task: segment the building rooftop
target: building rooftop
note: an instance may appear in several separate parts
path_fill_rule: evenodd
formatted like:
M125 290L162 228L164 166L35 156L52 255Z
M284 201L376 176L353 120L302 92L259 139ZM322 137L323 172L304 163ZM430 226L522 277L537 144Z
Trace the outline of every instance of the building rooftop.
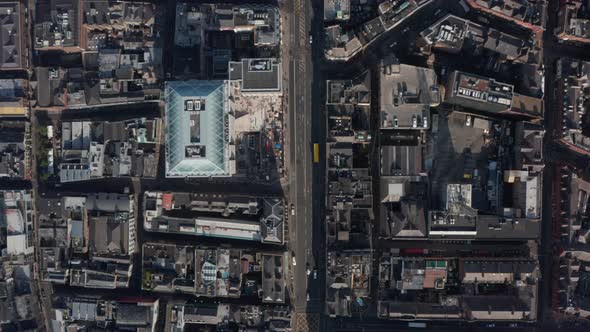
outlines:
M351 0L324 0L324 21L335 21L333 20L345 21L349 19L351 12Z
M240 297L242 288L242 272L240 268L240 264L242 257L241 251L236 249L195 249L196 291L197 295L212 297Z
M333 25L335 26L326 27L325 31L326 35L326 45L325 54L329 59L337 61L347 61L362 50L363 45L357 36L351 31L344 31L340 25Z
M284 219L285 211L284 200L276 199L265 198L263 201L263 208L261 222L262 241L268 243L283 243L284 239Z
M206 236L235 239L254 241L263 241L260 222L235 219L204 217L198 217L194 219L169 217L163 216L152 218L152 224L155 230L161 232L190 234L200 236Z
M559 13L556 32L559 38L569 41L583 43L590 43L590 14L588 14L588 4L583 1L570 1L561 3Z
M37 49L42 49L78 47L79 45L80 24L79 19L79 2L70 0L44 0L36 2L37 21L34 27L34 41L33 46Z
M120 327L151 327L155 322L154 314L152 308L148 306L141 306L136 304L120 303L117 307L117 319L116 324Z
M21 29L22 24L21 21L21 5L17 2L0 3L0 28L2 32L0 35L0 44L2 48L2 51L0 55L0 69L18 69L23 67L23 48L21 40L23 36Z
M345 316L351 317L351 306L353 299L357 298L361 299L369 295L370 289L371 265L371 253L365 250L349 250L351 251L328 252L327 274L326 312L330 317Z
M380 301L378 304L378 316L381 318L398 319L411 317L415 319L458 319L462 317L462 309L456 305L444 305L428 303L408 302Z
M0 124L0 177L6 177L14 179L23 179L28 177L26 164L25 141L25 123L20 121L2 121Z
M326 105L369 105L370 101L370 76L369 72L366 72L354 79L350 80L329 80L326 82L327 88L327 98Z
M451 73L447 85L446 98L445 102L451 104L459 105L468 109L473 109L481 111L496 113L509 111L512 107L512 102L514 94L514 86L496 81L494 79L482 77L477 75L456 71Z
M202 194L147 192L144 199L144 227L149 231L173 233L183 233L201 236L221 237L270 243L282 244L284 240L284 201L279 199L238 196L227 196ZM213 217L214 213L218 213L220 217Z
M487 296L483 297L473 296L467 296L462 298L462 303L465 308L468 315L467 319L476 320L521 320L526 319L530 314L531 310L530 306L515 296Z
M230 131L232 127L233 117L228 114L228 107L226 107L226 87L224 81L205 81L192 80L188 81L172 81L166 82L165 92L166 106L166 177L194 177L229 176L235 174L235 162L230 159Z
M393 58L385 61L381 68L380 81L380 113L381 129L425 129L429 128L430 106L437 106L440 102L439 90L437 83L437 77L435 73L432 69L416 67L398 63Z
M285 273L286 273L284 257L283 255L263 255L262 260L262 272L263 276L262 281L262 302L279 303L284 303L285 301L286 288Z
M381 220L382 234L395 238L418 238L427 236L426 212L427 198L427 183L423 182L413 181L408 178L398 177L382 177L380 178L381 198Z
M450 13L420 33L429 46L451 53L457 53L463 50L470 53L474 53L476 49L482 49L503 55L508 60L513 61L526 62L526 57L529 51L531 45L530 41L519 38L478 24L451 14Z
M194 247L183 246L170 244L145 243L143 246L142 257L142 289L160 292L181 292L194 293L196 288L195 279L195 274Z
M462 49L464 41L468 32L468 26L470 22L468 21L453 15L447 15L425 30L421 32L421 36L425 39L427 43L431 44L435 47L441 48L453 52L457 52Z
M128 195L124 194L104 193L98 193L96 194L92 194L87 196L85 206L87 210L92 211L117 212L124 212L133 213L133 196Z
M212 20L208 28L214 30L229 30L238 31L249 30L254 32L255 46L277 46L280 41L280 15L278 7L274 6L242 4L243 5L229 5L221 4L219 5L214 5Z
M129 239L130 235L129 224L126 222L122 222L112 217L103 216L101 217L89 217L90 231L91 236L89 244L92 250L98 254L108 253L109 254L129 254Z
M380 171L382 176L418 176L425 173L426 170L424 166L424 146L418 144L416 145L387 145L383 144L381 147L381 167Z
M264 93L281 92L282 86L282 71L281 64L276 61L276 59L243 59L239 62L229 62L229 81L241 81L241 91L243 94L252 93Z
M32 254L33 247L31 231L32 229L32 202L31 193L25 190L17 191L3 191L0 191L0 218L5 228L5 233L1 235L0 242L5 249L8 256L15 255L28 255Z

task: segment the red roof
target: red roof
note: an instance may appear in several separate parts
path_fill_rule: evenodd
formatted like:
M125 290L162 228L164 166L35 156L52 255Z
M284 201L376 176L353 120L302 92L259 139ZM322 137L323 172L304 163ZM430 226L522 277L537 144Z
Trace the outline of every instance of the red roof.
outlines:
M168 210L172 209L172 203L173 195L170 193L165 193L163 194L162 195L162 207L164 210Z

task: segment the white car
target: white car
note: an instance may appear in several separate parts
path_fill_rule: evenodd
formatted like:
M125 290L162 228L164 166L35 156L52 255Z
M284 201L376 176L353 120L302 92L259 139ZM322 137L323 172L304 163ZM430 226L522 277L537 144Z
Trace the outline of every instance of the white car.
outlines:
M423 118L423 128L428 128L428 117L426 116L424 117Z
M413 128L417 128L417 118L418 117L414 116L412 118L412 126Z
M314 270L313 273L313 278L316 279L317 279L317 270Z
M295 257L292 257L292 265L295 266L296 266L296 261Z
M470 127L472 124L472 116L468 115L467 114L466 119L465 126Z

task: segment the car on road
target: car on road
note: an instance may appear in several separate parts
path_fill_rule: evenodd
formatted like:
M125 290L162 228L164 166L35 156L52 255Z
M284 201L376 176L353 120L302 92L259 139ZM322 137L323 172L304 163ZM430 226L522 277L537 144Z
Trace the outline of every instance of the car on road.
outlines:
M291 204L291 215L294 216L295 216L295 208L294 204Z
M295 266L296 266L296 259L293 255L292 260L292 265Z
M313 278L316 279L317 279L317 270L314 270L313 273Z
M470 127L471 127L473 120L471 115L467 115L466 118L465 126Z
M310 297L308 292L307 294L307 299L308 303L310 301Z
M309 38L309 44L313 44L313 37L310 33Z

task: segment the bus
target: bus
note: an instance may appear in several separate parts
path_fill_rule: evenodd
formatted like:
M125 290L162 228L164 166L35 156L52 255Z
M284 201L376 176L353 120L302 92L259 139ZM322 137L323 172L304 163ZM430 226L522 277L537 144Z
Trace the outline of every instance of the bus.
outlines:
M319 163L319 145L318 143L314 143L313 147L314 157L314 163Z

